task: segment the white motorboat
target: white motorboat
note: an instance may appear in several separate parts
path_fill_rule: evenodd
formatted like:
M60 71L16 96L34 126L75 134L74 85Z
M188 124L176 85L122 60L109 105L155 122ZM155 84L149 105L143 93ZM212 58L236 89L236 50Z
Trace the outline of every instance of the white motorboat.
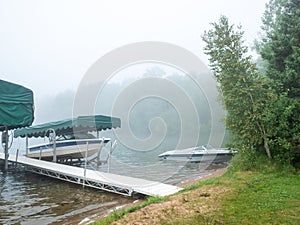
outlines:
M209 145L202 145L202 146L180 150L173 150L165 152L159 155L159 159L170 160L180 161L195 162L208 162L221 163L230 161L233 156L233 155L237 153L237 151L228 149L218 149L214 148Z
M47 160L58 161L62 162L74 159L79 159L92 156L96 153L99 160L102 148L106 143L110 141L110 138L97 138L92 134L97 133L97 137L99 137L99 131L114 128L121 127L121 122L119 118L100 115L92 115L90 116L79 116L74 118L51 122L28 127L21 128L14 131L14 136L15 138L19 137L26 138L26 156L32 158L37 158ZM44 143L28 147L28 138L32 137L39 137L44 138ZM110 150L110 155L116 145L112 143ZM45 141L48 137L50 141Z
M33 158L37 158L47 160L52 160L53 156L54 148L55 144L57 160L58 159L62 159L67 158L78 159L88 157L93 155L97 153L106 143L110 141L109 137L100 139L95 137L91 134L87 133L85 134L83 133L79 135L63 135L56 138L55 142L51 141L48 143L44 143L32 146L31 145L28 149L27 157Z

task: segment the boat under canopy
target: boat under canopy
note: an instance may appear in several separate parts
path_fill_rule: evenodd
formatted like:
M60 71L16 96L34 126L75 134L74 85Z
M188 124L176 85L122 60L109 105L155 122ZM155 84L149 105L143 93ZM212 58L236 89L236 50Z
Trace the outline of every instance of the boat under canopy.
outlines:
M121 123L119 118L100 115L95 115L91 116L80 116L76 118L63 120L41 124L24 128L21 128L14 131L14 137L26 137L26 139L34 137L49 137L49 143L46 143L44 138L44 143L28 147L28 141L26 141L26 156L32 158L37 158L45 160L51 160L55 161L59 160L61 162L76 159L86 158L98 153L98 159L100 156L102 147L108 142L110 141L110 138L100 138L98 133L96 138L91 132L99 132L97 131L120 127ZM112 153L112 148L109 152Z

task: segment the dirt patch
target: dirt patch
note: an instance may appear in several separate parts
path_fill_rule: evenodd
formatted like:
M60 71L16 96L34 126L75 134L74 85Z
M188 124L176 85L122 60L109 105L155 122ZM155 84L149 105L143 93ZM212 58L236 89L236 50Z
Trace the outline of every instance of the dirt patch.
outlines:
M218 208L218 200L221 195L230 190L222 187L212 186L205 186L205 187L181 193L177 195L172 196L167 200L160 203L152 204L132 213L126 215L120 220L114 223L114 224L118 225L131 224L137 225L142 224L170 224L178 218L183 218L183 222L185 218L192 218L196 217L200 215L209 215L210 212L212 212ZM226 169L220 169L214 173L200 179L201 180L223 175L226 171ZM194 180L186 182L181 186L188 186L195 183L199 183L199 180Z

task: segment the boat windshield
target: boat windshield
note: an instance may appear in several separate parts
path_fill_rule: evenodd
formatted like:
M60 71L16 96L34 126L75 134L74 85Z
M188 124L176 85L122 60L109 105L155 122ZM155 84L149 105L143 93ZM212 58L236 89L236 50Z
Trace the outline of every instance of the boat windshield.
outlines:
M193 149L197 151L202 151L206 149L202 146L200 146Z
M210 149L214 149L213 148L211 145L207 144L202 146L204 147L204 148L208 150Z
M93 134L89 133L78 133L74 134L65 134L58 137L57 138L56 140L59 141L65 140L80 139L96 139L96 138Z
M199 151L201 151L213 149L213 147L207 144L205 145L204 145L194 148L194 150Z

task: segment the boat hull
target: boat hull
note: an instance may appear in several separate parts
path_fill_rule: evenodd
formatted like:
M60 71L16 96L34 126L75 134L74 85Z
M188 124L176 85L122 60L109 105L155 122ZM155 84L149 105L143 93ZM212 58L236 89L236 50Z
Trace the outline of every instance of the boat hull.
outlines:
M228 162L231 160L235 153L231 151L222 149L216 149L205 151L196 151L192 149L188 149L184 150L178 150L168 151L159 155L159 158L165 160L183 161L190 162L205 162L209 163L210 162L217 163L221 163Z
M205 154L192 154L190 155L170 155L160 156L161 159L168 160L180 161L193 162L207 162L222 163L230 161L233 156L233 154L220 154L214 155L216 154L211 155Z
M57 141L56 144L56 155L57 159L72 158L76 159L85 158L87 152L87 157L91 156L98 152L101 148L103 139L87 139L85 140L75 140ZM29 151L28 152L27 157L33 158L37 158L47 160L52 160L53 158L53 144L41 144L35 146L29 147ZM105 139L104 144L111 140L109 139Z

